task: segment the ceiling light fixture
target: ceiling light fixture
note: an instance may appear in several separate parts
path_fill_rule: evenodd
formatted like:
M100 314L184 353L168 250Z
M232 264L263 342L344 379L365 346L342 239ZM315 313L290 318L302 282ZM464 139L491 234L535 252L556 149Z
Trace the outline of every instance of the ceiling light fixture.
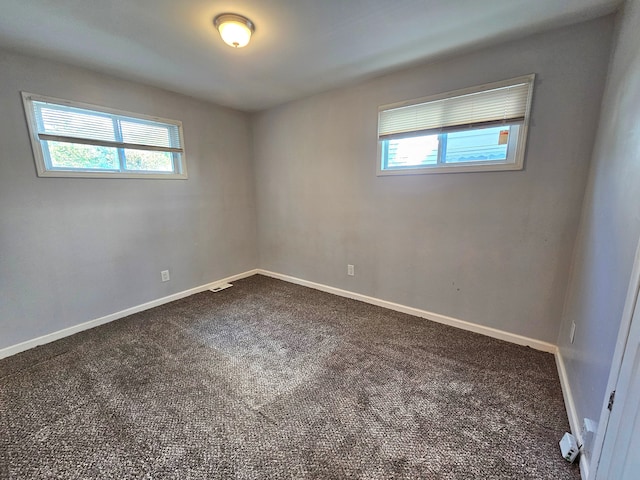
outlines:
M213 21L214 25L218 30L224 42L235 48L240 48L246 46L255 30L255 26L252 21L245 17L240 15L229 13L224 13L215 17Z

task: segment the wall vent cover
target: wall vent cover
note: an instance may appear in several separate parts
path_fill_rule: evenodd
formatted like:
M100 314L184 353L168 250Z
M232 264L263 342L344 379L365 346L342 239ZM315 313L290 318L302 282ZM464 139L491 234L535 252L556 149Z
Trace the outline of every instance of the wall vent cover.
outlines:
M233 286L232 284L228 283L223 283L225 284L220 284L210 288L209 290L215 293Z

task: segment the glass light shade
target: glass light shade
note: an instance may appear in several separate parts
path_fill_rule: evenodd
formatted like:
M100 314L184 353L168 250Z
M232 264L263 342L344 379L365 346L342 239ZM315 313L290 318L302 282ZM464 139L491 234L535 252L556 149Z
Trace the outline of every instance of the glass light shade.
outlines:
M254 29L253 23L244 17L233 14L222 14L214 19L214 24L218 30L224 42L235 48L240 48L246 46L249 42Z

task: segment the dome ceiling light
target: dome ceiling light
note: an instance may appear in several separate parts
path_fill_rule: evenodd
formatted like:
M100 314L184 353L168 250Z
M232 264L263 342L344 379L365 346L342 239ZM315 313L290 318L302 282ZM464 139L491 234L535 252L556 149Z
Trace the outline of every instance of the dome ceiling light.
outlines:
M224 13L215 17L213 21L214 25L219 32L224 42L235 48L240 48L245 46L249 43L251 36L255 30L255 26L253 22L247 18L238 14Z

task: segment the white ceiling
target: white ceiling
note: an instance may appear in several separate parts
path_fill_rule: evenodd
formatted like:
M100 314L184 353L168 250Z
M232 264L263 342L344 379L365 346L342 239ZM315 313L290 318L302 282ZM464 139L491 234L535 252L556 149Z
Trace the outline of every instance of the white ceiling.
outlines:
M0 0L0 46L55 59L179 92L243 110L258 110L414 63L611 13L620 5L618 0ZM213 16L223 12L241 13L256 23L256 31L249 46L236 50L224 44L212 24Z

